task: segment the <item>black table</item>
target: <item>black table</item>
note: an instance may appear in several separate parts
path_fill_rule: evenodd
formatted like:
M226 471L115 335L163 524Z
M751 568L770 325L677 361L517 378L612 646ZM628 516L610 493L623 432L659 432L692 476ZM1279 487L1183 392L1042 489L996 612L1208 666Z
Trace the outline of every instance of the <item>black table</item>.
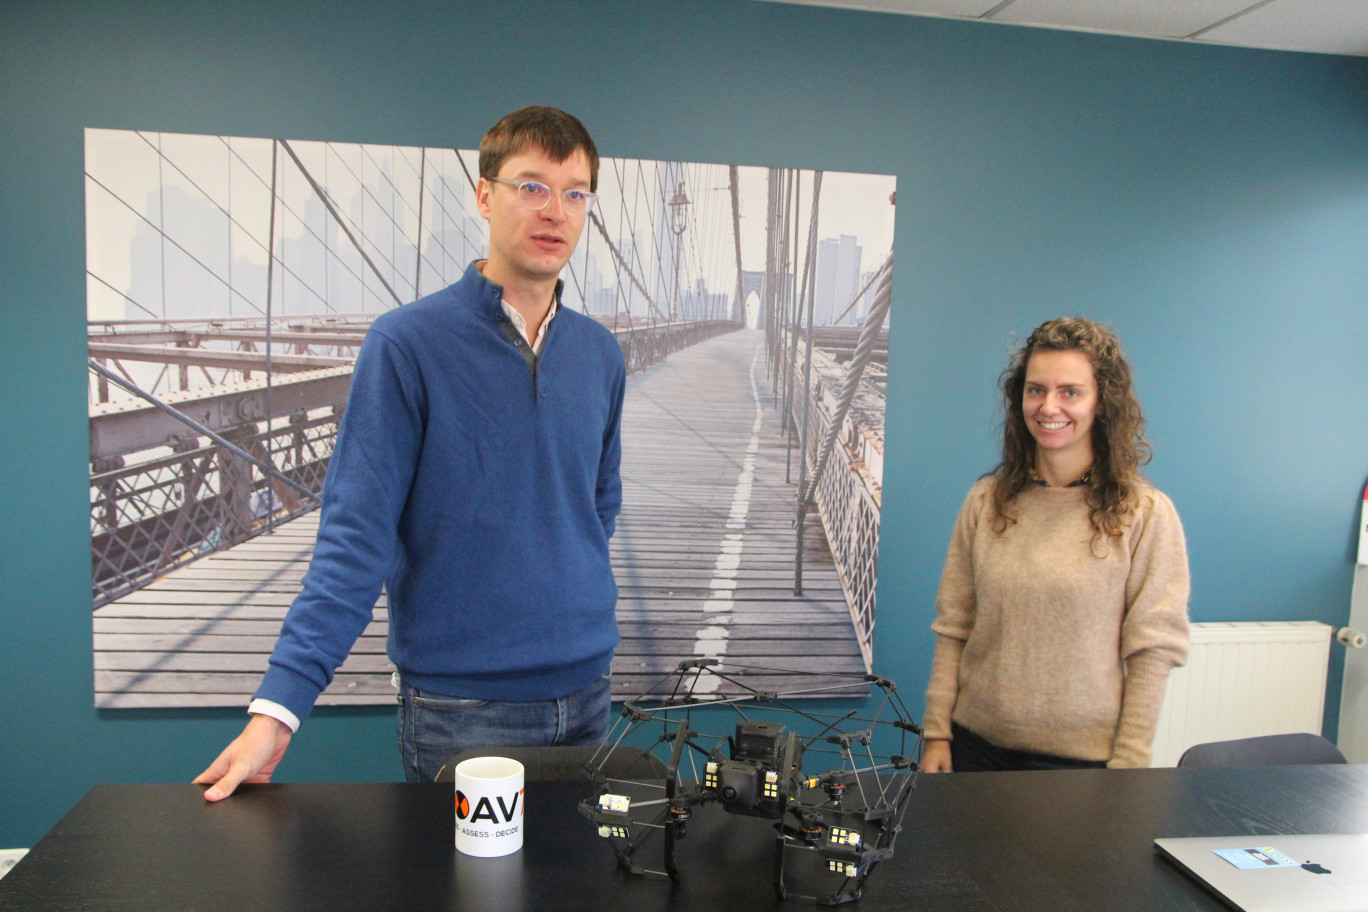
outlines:
M617 868L609 848L574 807L587 788L579 783L535 783L527 786L527 840L521 853L500 859L467 858L454 851L451 785L293 784L246 786L228 801L208 806L193 785L122 785L94 787L0 883L0 910L232 910L350 910L657 910L661 911L811 908L804 901L777 902L772 889L773 831L767 821L728 815L716 805L699 809L677 854L683 882L630 875ZM1155 836L1344 832L1368 832L1368 766L1330 766L967 774L920 777L893 859L877 868L855 910L1040 910L1046 912L1077 910L1220 910L1222 904L1152 851Z

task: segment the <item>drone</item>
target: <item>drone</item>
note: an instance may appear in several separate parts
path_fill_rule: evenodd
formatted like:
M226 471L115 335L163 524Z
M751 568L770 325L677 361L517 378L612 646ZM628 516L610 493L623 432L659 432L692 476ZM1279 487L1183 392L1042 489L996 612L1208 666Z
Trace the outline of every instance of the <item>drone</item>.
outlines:
M707 657L684 660L640 697L626 702L617 721L583 769L596 793L580 801L579 809L611 846L620 866L635 874L662 876L680 884L676 850L696 809L716 804L729 814L776 820L774 886L779 899L804 898L826 906L856 901L877 864L890 858L919 769L923 731L907 712L891 680L872 674L806 672L742 665ZM803 868L830 887L813 894L791 893L788 883L794 853L814 853L820 860ZM794 705L793 697L867 697L872 711L823 712ZM800 686L782 693L758 690L745 680L797 676ZM659 836L663 871L649 868L637 860ZM724 734L706 734L696 729L719 717L735 726Z

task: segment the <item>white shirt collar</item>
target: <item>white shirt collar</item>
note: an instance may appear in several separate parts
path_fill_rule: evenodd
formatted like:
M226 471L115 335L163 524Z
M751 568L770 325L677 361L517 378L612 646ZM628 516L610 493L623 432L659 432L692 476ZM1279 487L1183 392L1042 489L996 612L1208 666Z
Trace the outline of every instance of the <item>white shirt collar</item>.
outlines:
M524 340L527 341L534 354L539 354L546 335L548 326L558 311L558 303L553 295L550 309L542 323L538 336L535 340L528 338L528 332L527 323L523 316L511 305L500 296L500 304L503 310Z

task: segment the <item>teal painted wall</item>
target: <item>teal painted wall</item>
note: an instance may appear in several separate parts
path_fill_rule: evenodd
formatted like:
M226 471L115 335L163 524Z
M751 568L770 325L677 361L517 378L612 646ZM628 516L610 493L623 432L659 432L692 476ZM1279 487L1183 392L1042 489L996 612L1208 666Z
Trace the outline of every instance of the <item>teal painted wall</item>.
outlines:
M95 712L91 692L84 334L83 127L473 147L499 114L528 103L554 103L580 115L606 155L897 173L899 205L876 665L918 710L930 659L932 602L947 537L964 490L994 463L995 379L1011 342L1051 315L1082 313L1117 325L1136 371L1158 455L1148 473L1177 502L1190 538L1194 620L1315 619L1338 625L1347 620L1357 511L1368 459L1368 59L1212 47L734 0L462 3L0 2L0 514L0 847L31 845L96 781L188 781L242 726L240 712ZM295 780L398 779L390 710L319 711L293 746L280 775ZM1342 659L1334 661L1326 726L1334 734Z

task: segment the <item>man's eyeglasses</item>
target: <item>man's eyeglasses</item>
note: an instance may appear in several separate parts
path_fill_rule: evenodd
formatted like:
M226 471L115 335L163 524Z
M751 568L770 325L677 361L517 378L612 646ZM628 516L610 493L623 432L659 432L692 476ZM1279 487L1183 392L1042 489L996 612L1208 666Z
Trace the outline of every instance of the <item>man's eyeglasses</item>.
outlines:
M494 177L486 179L492 182L503 183L516 187L520 203L527 208L540 211L548 205L552 197L552 190L545 184L535 181L519 181L503 178ZM597 198L596 194L583 189L571 188L560 192L561 203L564 211L582 215L591 210Z

